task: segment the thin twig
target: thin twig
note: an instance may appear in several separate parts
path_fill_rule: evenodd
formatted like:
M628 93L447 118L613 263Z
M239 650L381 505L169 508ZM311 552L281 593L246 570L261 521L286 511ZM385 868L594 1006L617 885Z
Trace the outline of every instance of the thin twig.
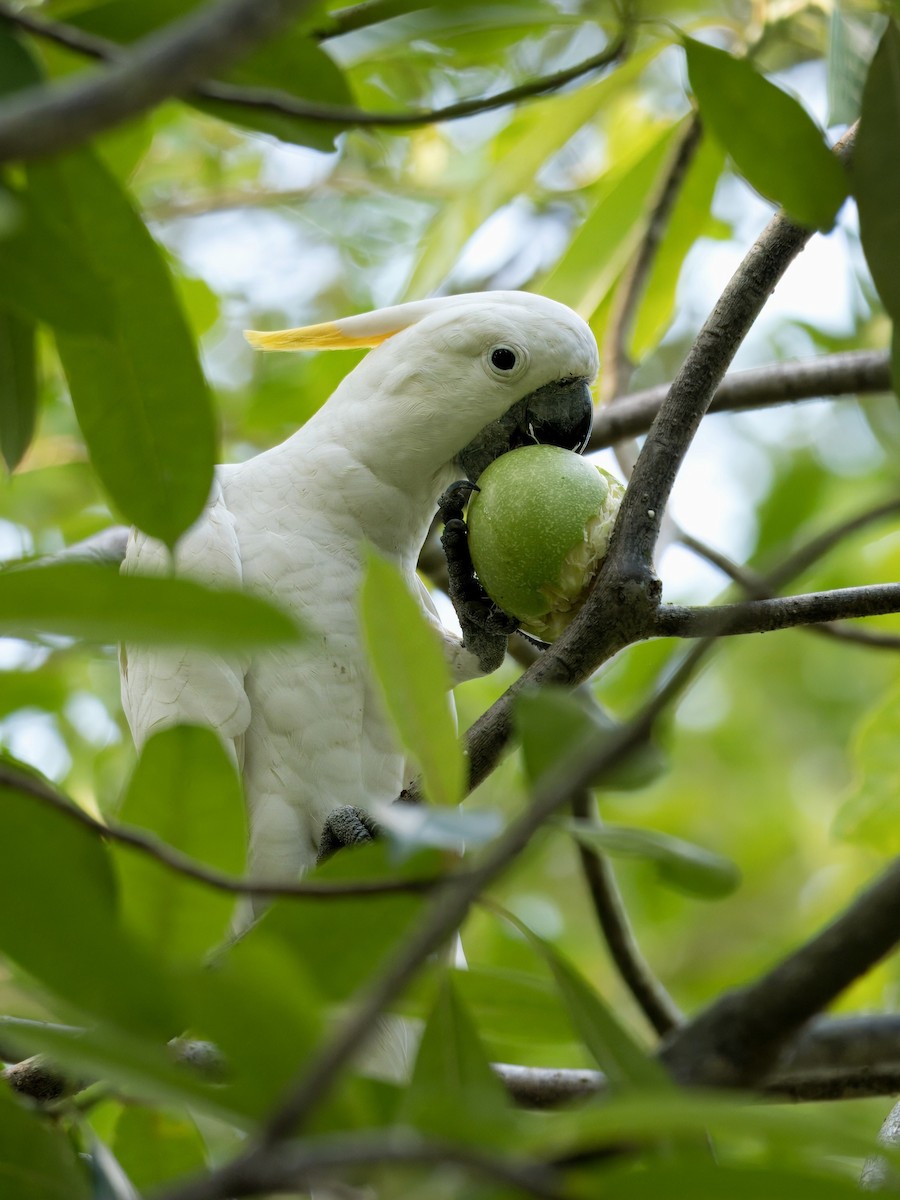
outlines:
M673 1034L660 1056L677 1082L694 1086L751 1087L764 1077L789 1037L881 959L900 941L900 860L895 860L883 875L844 910L834 922L758 980L738 990L725 994Z
M622 58L626 50L626 35L622 32L601 52L570 67L529 80L489 96L468 99L439 108L410 111L370 112L348 105L329 105L303 99L276 89L242 87L211 79L199 79L206 69L199 70L182 86L174 86L155 99L187 92L198 98L345 129L356 127L414 128L459 119L513 105L527 99L551 93L591 73L610 66ZM112 64L123 63L130 52L117 43L64 24L21 13L1 3L0 17L25 29L33 35L50 39L75 51ZM15 154L5 148L3 122L0 118L0 154L9 157L34 157L21 147ZM148 107L146 103L113 117L109 124ZM292 0L293 6L307 7L311 0Z
M364 880L352 882L276 882L232 877L201 864L171 846L136 828L99 821L45 781L0 760L0 787L10 788L50 806L102 838L113 841L154 859L167 869L215 889L236 895L282 898L302 897L313 898L343 897L347 898L408 892L429 892L444 881L443 875L405 879Z
M34 87L5 98L0 113L0 161L33 159L78 146L89 138L171 97L185 94L204 74L225 68L248 54L254 47L311 6L312 0L220 0L217 4L205 5L118 53L102 72Z
M687 173L701 143L702 129L699 117L695 114L690 117L659 187L639 248L625 272L615 294L601 354L603 369L600 381L600 399L603 406L618 401L629 386L634 367L627 350L627 344L638 308L647 285L664 233Z
M193 1179L158 1194L158 1200L214 1200L309 1189L339 1171L382 1166L409 1167L436 1167L452 1164L482 1178L540 1200L563 1200L562 1182L553 1169L538 1161L480 1149L474 1146L436 1138L429 1138L404 1130L396 1133L372 1132L308 1139L301 1144L274 1145L252 1159L238 1158L208 1175Z
M600 854L579 840L577 846L583 873L589 889L595 912L611 957L628 989L656 1033L663 1037L682 1022L682 1015L675 1004L642 956L628 918L613 870L607 856ZM589 792L582 792L573 797L573 813L576 818L596 821L597 817Z
M708 412L717 412L754 410L799 400L885 392L891 389L890 353L886 351L852 351L749 369L725 376L716 390ZM667 383L621 397L614 406L596 411L589 449L597 451L625 438L645 433L649 429L672 385Z
M809 624L890 614L900 612L900 583L864 586L705 607L666 605L659 607L650 636L692 638L704 638L768 632Z

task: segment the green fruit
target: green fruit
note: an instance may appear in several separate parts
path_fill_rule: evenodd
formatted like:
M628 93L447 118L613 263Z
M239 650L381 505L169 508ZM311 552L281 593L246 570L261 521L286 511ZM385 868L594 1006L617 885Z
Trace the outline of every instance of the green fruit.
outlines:
M557 638L582 606L605 554L624 488L617 480L572 451L548 444L519 448L495 459L480 476L468 508L469 545L474 568L490 598L506 612L520 620L525 631L547 642Z

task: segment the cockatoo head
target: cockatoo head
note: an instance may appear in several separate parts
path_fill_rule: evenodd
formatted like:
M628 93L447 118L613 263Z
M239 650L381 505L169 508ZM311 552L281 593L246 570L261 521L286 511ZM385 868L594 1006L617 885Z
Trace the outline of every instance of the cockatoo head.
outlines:
M261 349L278 350L376 347L338 388L325 407L351 427L365 431L366 447L389 447L397 464L413 452L421 465L427 457L433 470L450 466L474 481L492 460L511 449L534 442L550 443L581 452L591 429L592 404L590 388L598 369L597 344L588 326L568 307L532 293L500 291L436 298L392 307L316 326L270 333L247 332L248 341Z

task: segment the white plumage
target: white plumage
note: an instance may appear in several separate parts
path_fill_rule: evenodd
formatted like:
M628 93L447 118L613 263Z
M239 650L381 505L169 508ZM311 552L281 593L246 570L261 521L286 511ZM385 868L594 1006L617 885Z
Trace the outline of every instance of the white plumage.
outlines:
M393 799L404 784L404 761L370 678L361 643L356 604L365 542L399 567L413 592L419 588L415 565L442 490L465 473L457 456L522 399L551 383L592 380L598 370L596 345L588 327L566 307L526 293L496 292L423 301L304 330L248 337L270 349L376 346L311 419L289 440L243 463L219 468L207 509L176 549L177 572L220 585L243 586L297 615L312 634L302 646L232 658L199 651L123 647L122 700L137 746L163 726L184 722L209 724L217 730L243 775L250 820L249 874L273 880L290 880L314 863L323 822L332 810L347 803L364 808ZM134 530L130 538L123 571L161 573L171 568L164 546ZM442 631L455 683L480 671L478 659L447 631ZM511 361L496 349L512 350L516 366L497 368L491 359Z

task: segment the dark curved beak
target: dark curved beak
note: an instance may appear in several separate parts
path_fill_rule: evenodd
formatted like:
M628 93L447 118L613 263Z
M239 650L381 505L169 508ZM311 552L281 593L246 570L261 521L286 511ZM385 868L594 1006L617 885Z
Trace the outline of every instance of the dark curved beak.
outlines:
M457 461L469 480L474 482L491 461L510 450L529 444L551 444L581 453L587 445L592 426L593 406L588 380L579 378L551 382L517 402L501 417L484 428L457 456Z

